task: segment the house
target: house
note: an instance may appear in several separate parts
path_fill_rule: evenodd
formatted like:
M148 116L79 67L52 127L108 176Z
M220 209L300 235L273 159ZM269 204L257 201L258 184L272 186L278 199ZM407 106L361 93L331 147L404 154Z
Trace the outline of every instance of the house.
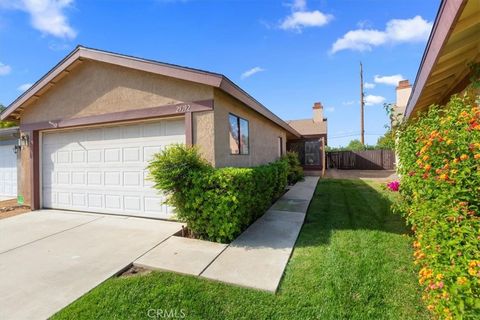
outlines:
M0 201L17 197L17 163L16 148L19 132L19 127L12 127L10 128L0 129Z
M235 166L244 167L260 165L277 159L285 152L287 140L300 139L302 135L223 75L79 46L12 103L1 115L1 120L10 120L19 122L21 147L19 154L19 194L32 209L49 208L160 218L170 218L171 209L162 204L162 199L148 179L146 167L152 156L170 144L181 143L197 146L204 157L216 167Z
M472 71L470 67L472 63L480 63L480 0L442 0L436 19L424 53L421 62L412 91L405 109L405 118L417 117L420 112L425 110L432 104L444 105L453 94L462 92L470 82Z
M321 170L323 167L323 144L327 146L327 120L324 116L323 111L323 105L319 102L315 102L313 108L313 115L312 119L303 119L286 121L289 125L301 134L301 137L297 138L293 138L288 141L288 149L297 152L299 155L301 163L305 170Z

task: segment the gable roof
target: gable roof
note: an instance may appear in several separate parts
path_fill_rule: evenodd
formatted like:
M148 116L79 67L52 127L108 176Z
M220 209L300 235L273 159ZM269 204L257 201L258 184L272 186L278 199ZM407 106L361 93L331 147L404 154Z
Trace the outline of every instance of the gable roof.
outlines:
M290 120L286 122L302 135L316 135L327 134L327 121L323 120L321 123L315 122L311 119L302 119L298 120Z
M470 72L469 62L480 62L480 0L442 0L427 44L421 62L405 113L407 118L415 115L432 104L444 104L451 95L463 90L469 84Z
M2 120L6 119L17 120L21 117L21 111L28 106L29 102L36 100L45 92L51 88L64 77L68 75L71 70L86 60L91 60L115 65L156 74L206 85L218 88L242 102L258 113L269 119L293 135L298 137L301 135L294 129L229 79L221 74L150 60L81 46L77 46L76 48L26 91L15 100L8 107L1 115Z

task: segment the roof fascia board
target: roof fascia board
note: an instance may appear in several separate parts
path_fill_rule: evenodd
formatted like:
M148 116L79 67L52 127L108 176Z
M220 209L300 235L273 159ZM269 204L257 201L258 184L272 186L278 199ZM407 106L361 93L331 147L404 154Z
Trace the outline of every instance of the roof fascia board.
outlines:
M414 108L418 101L435 64L438 60L441 49L445 46L452 31L455 23L459 18L468 0L443 0L440 7L425 50L421 62L417 75L414 86L405 111L406 118L409 118L412 113Z
M293 128L256 100L247 93L232 82L232 81L225 77L224 76L220 86L220 89L240 101L251 107L255 111L274 122L275 123L292 134L297 137L301 137L301 134Z
M73 62L80 58L80 53L78 48L67 56L48 72L25 92L21 95L5 109L0 118L2 120L6 119L10 115L19 107L49 83L62 72L68 68Z
M188 81L207 85L215 87L219 87L222 79L220 75L206 73L174 66L127 56L81 47L80 50L80 56L83 58L106 63L122 66L124 67L157 74Z

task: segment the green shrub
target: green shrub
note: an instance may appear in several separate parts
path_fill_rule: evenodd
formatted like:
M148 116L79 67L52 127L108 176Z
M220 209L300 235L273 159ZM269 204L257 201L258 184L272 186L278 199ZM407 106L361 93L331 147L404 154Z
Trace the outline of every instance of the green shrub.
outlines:
M167 203L175 207L176 216L180 220L186 222L187 226L197 238L220 242L228 242L234 239L269 208L274 199L278 198L283 192L287 183L288 163L283 159L270 164L251 168L225 168L215 169L199 157L197 149L180 145L173 145L154 157L149 167L156 188L167 194Z
M399 172L401 176L400 192L404 200L398 207L411 225L416 237L414 259L419 268L419 282L424 288L423 298L436 318L449 319L477 319L480 312L480 110L478 93L472 90L461 96L453 96L445 107L432 106L427 112L422 114L399 129L399 139L397 148L400 158Z
M288 151L284 157L284 158L288 163L289 167L288 168L288 184L292 185L299 181L303 180L304 178L304 172L299 159L298 153L293 151Z

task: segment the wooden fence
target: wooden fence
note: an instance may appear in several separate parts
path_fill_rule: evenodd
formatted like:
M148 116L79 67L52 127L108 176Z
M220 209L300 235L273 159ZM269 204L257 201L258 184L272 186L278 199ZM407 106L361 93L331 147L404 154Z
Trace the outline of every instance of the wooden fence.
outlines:
M327 164L327 168L346 169L369 170L390 170L395 169L395 154L393 150L367 150L365 151L334 151L326 152Z

